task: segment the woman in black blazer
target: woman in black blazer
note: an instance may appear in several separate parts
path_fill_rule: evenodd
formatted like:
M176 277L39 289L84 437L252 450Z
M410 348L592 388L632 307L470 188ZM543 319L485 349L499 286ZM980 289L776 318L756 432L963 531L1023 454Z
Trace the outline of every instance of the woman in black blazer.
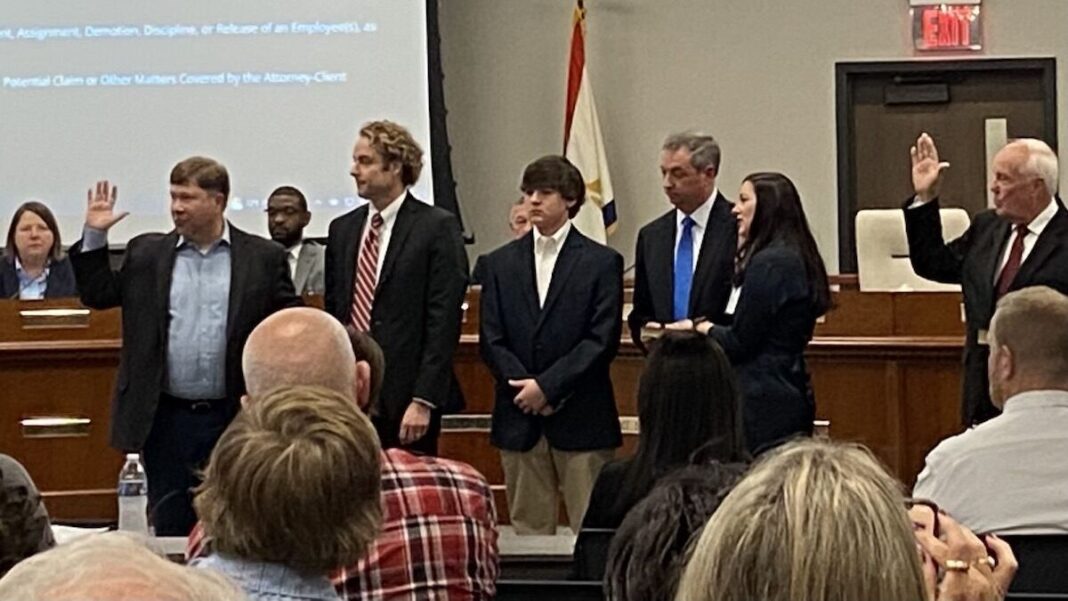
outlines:
M640 429L637 451L632 458L607 463L595 482L582 528L617 528L629 510L647 494L659 478L670 471L693 462L730 464L747 463L749 459L742 432L742 414L737 384L728 359L721 348L706 337L690 332L667 332L653 344L640 380L637 399Z
M751 452L756 454L799 434L811 434L815 412L814 400L803 354L812 336L817 318L830 308L831 300L827 273L808 225L797 189L787 177L778 173L756 173L745 178L733 211L738 220L739 247L736 259L733 299L737 298L732 324L698 323L695 328L719 342L736 368L742 392L746 439Z
M72 267L67 257L63 254L60 235L56 221L50 210L43 203L31 201L23 204L17 209L11 221L6 240L3 258L0 262L0 299L10 299L37 300L43 298L73 297L78 295ZM44 282L38 281L43 276Z

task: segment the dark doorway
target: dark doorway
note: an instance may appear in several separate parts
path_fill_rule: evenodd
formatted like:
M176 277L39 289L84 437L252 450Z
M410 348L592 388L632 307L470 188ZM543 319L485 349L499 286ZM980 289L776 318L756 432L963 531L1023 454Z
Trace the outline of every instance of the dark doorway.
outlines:
M836 84L839 236L839 262L841 274L856 272L854 224L858 209L899 207L912 193L909 149L922 131L934 137L942 159L951 163L943 185L942 205L965 208L971 216L987 207L987 127L991 120L1004 120L1008 138L1033 137L1042 139L1057 149L1056 98L1056 64L1054 58L1024 59L837 63Z

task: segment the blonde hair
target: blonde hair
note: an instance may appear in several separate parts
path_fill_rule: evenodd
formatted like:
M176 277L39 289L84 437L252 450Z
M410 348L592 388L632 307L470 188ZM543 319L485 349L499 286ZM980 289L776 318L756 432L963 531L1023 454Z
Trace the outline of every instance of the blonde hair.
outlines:
M399 163L401 167L401 181L406 186L414 185L419 178L423 165L423 151L411 134L405 127L387 120L369 122L362 126L359 132L359 136L367 138L371 146L381 157L384 165Z
M278 563L306 572L325 572L342 565L351 565L361 558L381 525L380 484L381 480L380 445L371 423L348 397L332 390L315 387L294 387L275 390L244 408L221 437L213 451L194 503L214 550L253 560Z
M147 540L126 533L111 532L84 536L23 561L13 568L0 582L0 599L27 601L240 601L248 597L222 574L213 571L182 566L167 559L148 547Z
M1011 349L1017 371L1038 375L1050 383L1068 381L1068 297L1047 286L1034 286L1011 292L1000 299L990 325L990 336L994 344Z
M730 493L704 529L679 583L679 601L788 601L922 601L926 596L919 555L898 484L863 446L810 439L787 444L760 461Z

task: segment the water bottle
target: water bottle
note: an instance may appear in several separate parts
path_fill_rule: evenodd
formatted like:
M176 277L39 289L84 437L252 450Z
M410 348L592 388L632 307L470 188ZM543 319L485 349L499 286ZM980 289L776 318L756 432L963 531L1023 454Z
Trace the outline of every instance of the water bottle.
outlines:
M150 535L147 514L148 505L146 473L139 454L135 453L126 454L126 461L119 474L117 491L118 505L118 530Z

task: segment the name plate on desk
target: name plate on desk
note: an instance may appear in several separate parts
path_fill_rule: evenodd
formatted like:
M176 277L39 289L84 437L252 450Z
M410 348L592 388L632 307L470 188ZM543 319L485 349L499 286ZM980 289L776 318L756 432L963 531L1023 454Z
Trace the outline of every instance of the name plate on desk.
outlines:
M25 309L19 310L22 328L27 329L60 328L89 328L90 310L85 308L51 308L49 309Z

